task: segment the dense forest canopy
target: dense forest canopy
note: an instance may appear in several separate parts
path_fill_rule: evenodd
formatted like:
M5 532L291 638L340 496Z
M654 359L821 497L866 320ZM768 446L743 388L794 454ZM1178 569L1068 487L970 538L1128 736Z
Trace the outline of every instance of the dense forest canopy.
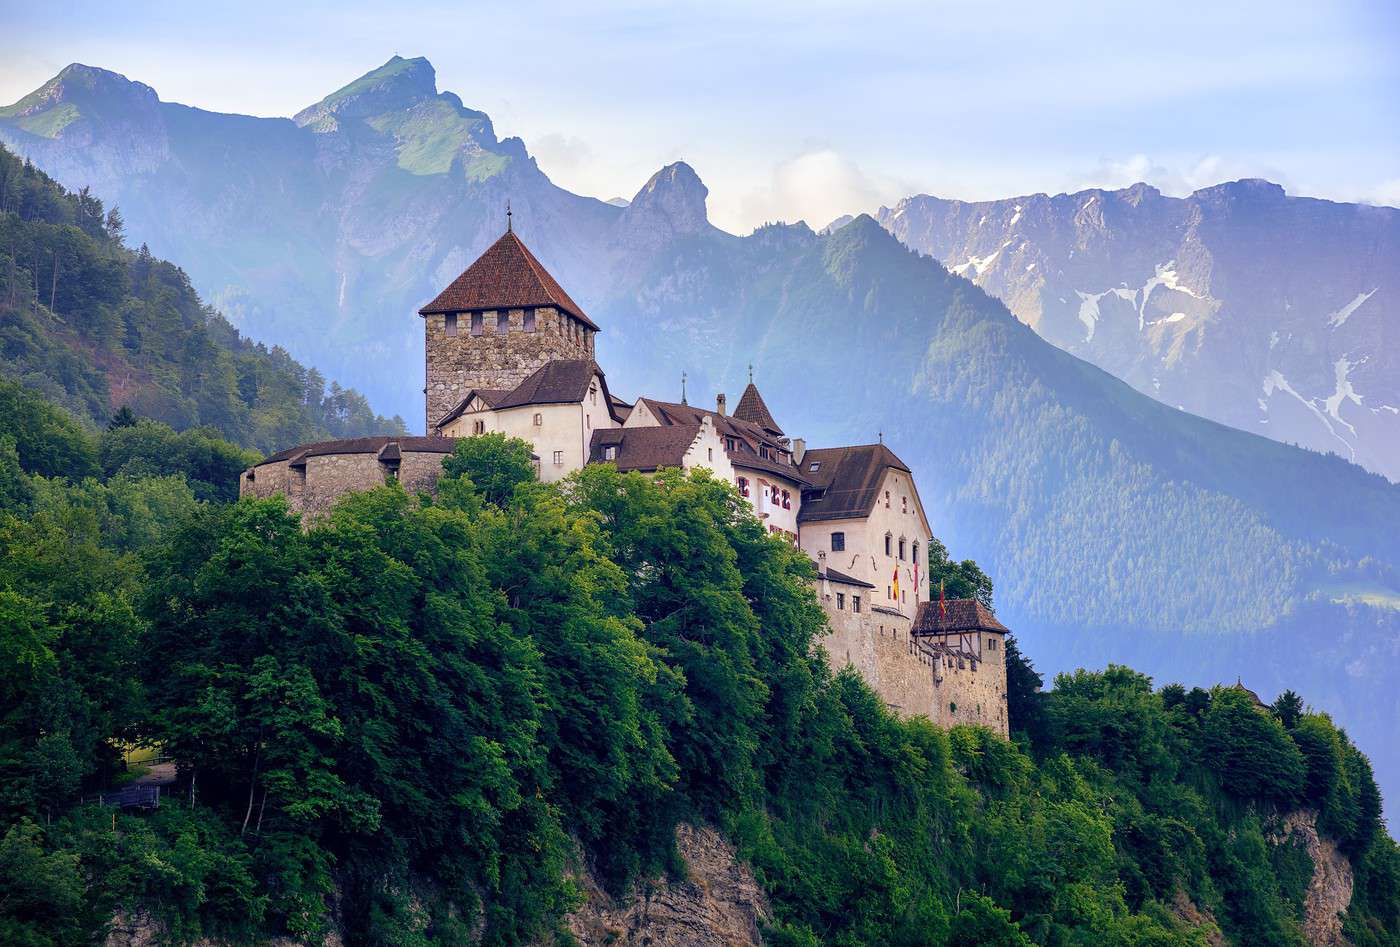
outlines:
M20 382L96 425L122 406L177 429L208 425L239 445L269 451L308 440L404 431L402 420L377 417L362 396L295 362L281 347L268 348L243 338L222 316L201 302L182 269L152 256L144 246L134 252L124 246L122 216L85 190L70 194L37 169L0 147L0 376Z
M678 867L673 836L678 822L712 823L733 840L773 902L770 944L1205 944L1212 923L1235 943L1297 945L1311 861L1277 831L1281 815L1307 807L1357 871L1346 931L1355 944L1400 944L1400 854L1384 830L1369 764L1339 729L1291 695L1264 711L1242 689L1161 687L1126 667L1061 676L1048 693L1020 651L1009 648L1013 740L895 717L852 671L834 673L813 641L824 629L807 557L765 533L728 484L671 470L652 479L592 465L558 485L533 480L527 445L492 435L462 442L434 497L409 495L396 483L350 497L308 529L280 500L230 502L217 483L239 449L124 415L98 436L22 389L3 389L7 436L0 454L0 941L35 945L93 943L118 910L149 912L174 940L316 938L334 927L352 944L562 942L561 918L581 900L573 874L585 866L612 891ZM151 813L112 812L84 799L131 776L124 753L156 747L180 768L172 802ZM992 588L974 564L945 562L949 577Z

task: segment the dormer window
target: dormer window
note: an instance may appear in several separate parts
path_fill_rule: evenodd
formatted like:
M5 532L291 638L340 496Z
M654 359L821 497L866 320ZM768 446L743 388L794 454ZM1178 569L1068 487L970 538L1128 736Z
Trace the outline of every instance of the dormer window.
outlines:
M760 445L759 453L761 458L765 459L769 459L770 455L769 448L765 445Z
M809 467L809 471L814 473L820 470L821 465L820 461L813 461Z
M616 446L608 446L604 448L603 455L605 460L615 460L617 455L617 450Z

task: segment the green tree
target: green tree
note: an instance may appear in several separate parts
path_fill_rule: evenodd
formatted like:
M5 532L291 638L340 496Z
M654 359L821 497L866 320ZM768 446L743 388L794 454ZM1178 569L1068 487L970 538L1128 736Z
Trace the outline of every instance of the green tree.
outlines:
M493 432L487 434L459 439L452 455L444 460L443 473L450 478L466 477L486 501L498 507L503 506L513 495L517 486L535 479L532 447L528 442Z

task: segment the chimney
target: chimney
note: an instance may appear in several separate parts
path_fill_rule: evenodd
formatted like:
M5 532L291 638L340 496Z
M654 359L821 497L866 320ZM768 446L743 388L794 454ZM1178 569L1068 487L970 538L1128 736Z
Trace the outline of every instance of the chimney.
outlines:
M794 464L799 465L801 464L805 455L806 447L806 443L804 438L795 438L792 442L792 453Z
M824 550L818 552L817 568L819 577L825 579L827 575L827 552Z
M716 412L722 416L726 415L726 395L722 392L716 395Z

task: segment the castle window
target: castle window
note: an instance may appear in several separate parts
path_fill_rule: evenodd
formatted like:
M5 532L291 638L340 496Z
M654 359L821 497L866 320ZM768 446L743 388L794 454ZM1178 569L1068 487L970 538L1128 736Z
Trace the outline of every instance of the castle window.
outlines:
M474 336L479 336L483 334L483 312L472 312L470 315L470 334Z
M597 387L591 387L589 393L590 400L590 404L595 405L597 404Z
M852 611L858 614L861 610L861 598L857 595L852 595Z
M738 477L736 482L741 496L746 498L750 497L749 479L745 477Z
M917 567L920 563L919 557L920 553L920 545L917 541L912 544L912 554L911 558Z
M474 435L479 434L483 434L485 431L485 427L484 420L475 420L473 423L472 432Z
M905 539L901 537L898 543L898 557L901 561L905 560L906 546Z
M553 461L555 466L562 466L564 462L563 457L563 450L557 450L553 452Z
M832 552L845 550L845 536L843 531L832 532L830 540Z
M780 491L778 485L772 485L770 488L770 499L775 506L780 505L781 502L780 497Z
M509 325L509 310L501 310L497 312L496 331L496 335L504 335L508 333Z
M713 448L707 448L707 459L712 462L714 459L713 452Z
M885 491L884 500L885 498L885 507L889 509L891 504L890 499L890 495L889 491Z
M845 604L845 597L844 593L836 592L836 605L838 610L844 610Z
M759 451L761 458L768 459L770 455L769 448L765 445L760 445L760 449Z
M523 328L525 332L530 332L532 333L536 331L536 310L533 308L528 308L524 310Z
M819 461L815 461L810 464L809 468L809 472L816 472L820 470L821 464Z
M736 446L734 437L725 436L725 448L727 452L733 452Z
M782 490L782 507L785 509L791 509L791 499L790 492L786 490Z
M458 333L458 317L457 313L447 313L444 317L445 334L449 337L455 337Z
M608 446L604 448L603 456L605 460L616 460L617 450L616 446Z
M951 714L957 714L957 707L955 702L950 702L949 709Z
M892 555L892 534L887 533L884 538L884 554L888 556Z
M533 422L534 426L542 426L542 413L535 413L533 416Z

